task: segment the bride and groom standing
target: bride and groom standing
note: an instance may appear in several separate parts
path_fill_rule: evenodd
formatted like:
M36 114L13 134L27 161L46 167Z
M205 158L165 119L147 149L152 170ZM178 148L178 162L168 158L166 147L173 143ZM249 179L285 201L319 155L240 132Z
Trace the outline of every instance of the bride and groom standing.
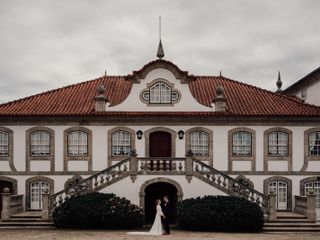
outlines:
M163 199L164 203L162 205L160 199L155 200L156 208L156 213L154 221L152 226L149 232L129 232L126 234L135 235L157 235L155 236L164 235L170 235L170 226L169 226L171 218L172 211L171 204L169 200L168 196L164 196Z

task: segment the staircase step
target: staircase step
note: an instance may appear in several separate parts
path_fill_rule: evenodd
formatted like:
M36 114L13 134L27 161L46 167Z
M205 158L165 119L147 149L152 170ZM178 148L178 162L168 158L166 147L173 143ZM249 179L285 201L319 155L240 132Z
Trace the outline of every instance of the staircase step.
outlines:
M5 222L1 221L0 224L0 228L11 227L47 227L54 226L54 223L50 222L51 221L41 222Z
M277 219L306 219L308 218L304 215L292 212L277 212Z
M20 218L13 218L7 219L3 219L2 222L46 222L49 220L45 220L40 218L24 218L20 217L22 218L18 217Z
M320 232L320 228L308 227L302 227L298 228L292 227L264 227L263 230L265 232Z
M312 222L308 223L281 223L269 222L264 224L265 227L284 227L301 228L308 227L315 228L319 228L320 231L320 225L313 222L312 224Z
M307 219L277 219L273 221L269 221L269 222L282 223L314 223L314 221L311 221Z
M27 218L32 219L41 218L41 212L33 212L29 211L27 212L23 212L16 214L12 215L11 218Z

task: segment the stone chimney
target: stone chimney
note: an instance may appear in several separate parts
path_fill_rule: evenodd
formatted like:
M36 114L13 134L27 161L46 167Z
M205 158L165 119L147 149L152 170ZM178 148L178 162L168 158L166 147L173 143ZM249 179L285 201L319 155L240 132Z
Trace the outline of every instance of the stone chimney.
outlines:
M106 110L106 102L108 102L107 98L105 96L105 90L106 90L104 86L103 85L99 85L97 88L97 94L98 94L95 98L95 111L98 112L105 112Z
M213 100L213 101L215 104L215 111L218 112L225 112L226 110L226 100L227 100L224 95L224 88L222 86L218 86L215 91L215 96Z

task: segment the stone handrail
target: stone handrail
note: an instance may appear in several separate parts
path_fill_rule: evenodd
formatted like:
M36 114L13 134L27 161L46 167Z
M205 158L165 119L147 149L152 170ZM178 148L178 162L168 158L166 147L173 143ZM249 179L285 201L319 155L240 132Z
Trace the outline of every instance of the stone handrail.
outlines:
M295 205L294 210L296 213L300 213L301 214L306 215L307 209L307 197L305 196L294 196L295 198Z
M12 193L9 193L9 189L2 193L2 205L1 218L4 219L9 219L12 215L23 211L23 195L12 195Z
M154 157L149 157L147 158L137 158L137 170L139 174L155 174L159 173L166 172L166 174L184 174L185 172L185 158L176 158Z
M295 206L294 211L298 213L302 214L306 216L308 220L312 221L316 221L316 205L315 194L313 193L307 193L307 196L295 196Z
M128 158L99 172L87 178L82 180L75 184L62 190L62 191L56 193L50 196L50 208L54 208L60 205L67 199L73 196L83 194L90 192L94 192L99 190L126 177L130 175L129 169L130 171L130 158Z
M197 159L193 159L193 163L192 167L193 175L202 180L224 192L230 195L235 196L240 196L245 198L250 201L255 203L262 208L265 213L269 213L268 197L262 193L240 182L224 173L205 164Z

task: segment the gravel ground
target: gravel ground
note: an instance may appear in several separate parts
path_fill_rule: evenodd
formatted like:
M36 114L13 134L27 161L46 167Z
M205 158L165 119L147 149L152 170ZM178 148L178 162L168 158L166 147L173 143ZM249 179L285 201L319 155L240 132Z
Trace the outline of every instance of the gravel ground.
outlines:
M9 240L60 240L58 239L65 240L105 240L109 239L114 240L129 240L131 239L136 240L165 239L183 240L187 239L189 240L193 239L223 240L294 240L320 240L320 233L306 234L257 234L241 234L237 233L233 234L227 233L209 233L197 232L175 231L174 230L170 236L162 236L158 237L152 236L138 236L126 235L126 231L108 231L86 230L75 230L41 229L0 229L0 239Z

